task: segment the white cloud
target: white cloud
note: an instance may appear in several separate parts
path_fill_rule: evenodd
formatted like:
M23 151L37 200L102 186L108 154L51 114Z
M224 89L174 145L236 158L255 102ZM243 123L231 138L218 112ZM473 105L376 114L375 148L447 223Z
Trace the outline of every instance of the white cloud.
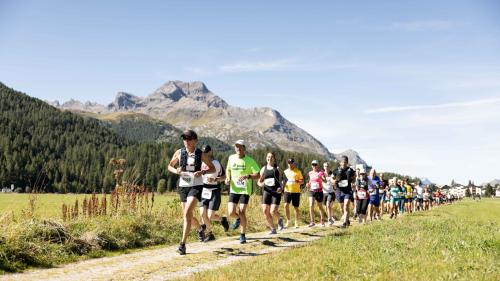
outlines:
M394 22L389 25L391 26L384 28L387 29L392 30L415 31L433 31L446 30L458 26L462 25L462 23L452 21L444 20L419 20L421 21L398 22Z
M375 109L365 111L365 115L366 114L387 113L394 112L411 111L433 109L442 109L449 108L466 107L482 105L486 105L500 103L500 97L495 98L483 99L461 102L448 103L429 105L412 105L404 106L386 107Z
M242 62L230 64L223 65L219 67L219 70L223 72L235 73L238 72L262 71L267 71L282 70L294 65L298 61L294 58L288 58L284 59L281 59L269 61L245 62Z

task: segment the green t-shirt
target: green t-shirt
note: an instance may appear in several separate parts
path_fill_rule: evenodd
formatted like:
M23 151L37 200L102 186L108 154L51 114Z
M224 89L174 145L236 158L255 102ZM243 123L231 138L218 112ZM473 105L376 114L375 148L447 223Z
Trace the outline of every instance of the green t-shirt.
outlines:
M252 192L252 180L248 179L241 182L238 181L238 178L243 175L255 174L260 172L260 168L253 158L246 155L242 158L239 158L237 154L234 154L229 157L226 169L227 174L230 175L230 192L236 194L245 194L250 195Z

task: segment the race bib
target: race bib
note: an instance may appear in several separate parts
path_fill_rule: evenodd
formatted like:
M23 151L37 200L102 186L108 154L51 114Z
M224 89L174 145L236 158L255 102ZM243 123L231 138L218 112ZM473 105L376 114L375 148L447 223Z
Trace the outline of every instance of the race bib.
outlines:
M348 186L348 180L341 180L340 182L339 180L338 186L343 188Z
M267 186L275 186L275 178L268 178L264 180L264 184Z
M189 173L183 173L180 175L180 179L179 186L183 187L192 186L193 186L193 182L194 178L193 174Z
M204 199L208 199L209 201L212 197L212 191L211 189L203 188L202 193L202 198Z
M358 199L366 199L366 191L362 190L361 190L357 192Z
M311 182L311 190L316 190L320 188L320 186L318 182Z
M246 179L241 180L235 179L237 180L233 180L234 183L237 188L246 188Z
M287 182L287 184L294 184L296 181L293 179L288 179Z

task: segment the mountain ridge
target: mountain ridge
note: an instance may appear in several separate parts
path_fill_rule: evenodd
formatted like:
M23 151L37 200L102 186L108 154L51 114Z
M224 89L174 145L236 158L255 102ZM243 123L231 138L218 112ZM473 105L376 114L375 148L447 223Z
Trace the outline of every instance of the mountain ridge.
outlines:
M107 105L102 105L91 102L82 103L73 99L62 104L52 103L56 107L66 110L77 111L85 111L100 114L108 114L114 112L132 112L141 113L166 122L180 129L191 128L208 137L213 137L221 140L229 144L241 138L247 140L250 148L269 146L291 151L321 154L333 159L334 155L318 140L304 130L285 118L280 112L269 107L263 107L243 108L231 105L209 90L205 84L199 81L185 82L176 80L165 83L144 98L125 92L118 92L113 102Z

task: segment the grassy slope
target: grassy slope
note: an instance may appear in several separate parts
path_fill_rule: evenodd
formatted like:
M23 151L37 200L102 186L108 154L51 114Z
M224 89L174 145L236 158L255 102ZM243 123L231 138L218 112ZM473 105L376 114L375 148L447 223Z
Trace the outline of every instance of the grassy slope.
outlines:
M350 280L354 279L373 280L500 280L500 200L483 200L479 203L474 201L465 201L455 205L446 206L428 212L405 216L401 219L376 223L361 227L356 227L313 243L308 247L297 248L263 257L254 257L211 272L194 275L191 280L269 280Z

